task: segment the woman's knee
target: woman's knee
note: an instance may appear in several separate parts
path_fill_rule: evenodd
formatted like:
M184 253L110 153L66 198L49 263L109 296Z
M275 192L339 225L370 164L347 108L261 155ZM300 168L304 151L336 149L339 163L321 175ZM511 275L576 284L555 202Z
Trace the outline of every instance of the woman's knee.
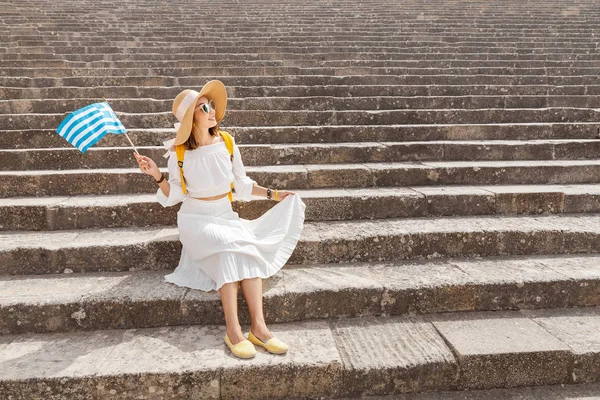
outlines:
M262 279L259 277L256 277L252 278L245 278L240 281L241 284L244 285L248 283L252 283L260 281Z
M233 282L225 283L220 287L218 291L222 294L235 293L237 292L239 281L235 281L237 282Z

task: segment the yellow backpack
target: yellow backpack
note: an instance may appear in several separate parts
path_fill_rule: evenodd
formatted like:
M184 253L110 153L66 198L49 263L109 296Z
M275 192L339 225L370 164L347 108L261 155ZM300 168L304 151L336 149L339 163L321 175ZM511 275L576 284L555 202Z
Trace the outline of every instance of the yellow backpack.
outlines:
M180 174L181 185L183 193L187 194L186 184L185 183L183 167L183 161L186 148L184 144L176 145L176 151L178 163ZM233 161L233 141L231 136L228 132L224 131L219 131L219 133L223 138L230 155L230 160ZM233 202L232 191L231 189L228 195L230 202ZM230 186L233 190L233 182L231 182Z

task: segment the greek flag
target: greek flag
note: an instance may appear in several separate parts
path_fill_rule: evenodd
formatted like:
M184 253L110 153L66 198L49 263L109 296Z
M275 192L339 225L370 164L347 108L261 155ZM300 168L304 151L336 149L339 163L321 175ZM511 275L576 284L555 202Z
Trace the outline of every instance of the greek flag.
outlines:
M60 136L64 138L83 153L108 133L122 134L127 132L127 131L107 102L102 102L89 105L75 111L68 115L61 123L56 131Z

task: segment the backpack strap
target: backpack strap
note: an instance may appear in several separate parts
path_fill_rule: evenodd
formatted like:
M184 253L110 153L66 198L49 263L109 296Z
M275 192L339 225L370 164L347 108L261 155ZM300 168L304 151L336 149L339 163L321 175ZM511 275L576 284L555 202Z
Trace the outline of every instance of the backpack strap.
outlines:
M176 146L176 152L178 163L179 170L180 174L181 187L184 195L186 195L187 191L184 176L183 163L186 146L183 144Z
M184 177L183 163L186 146L183 144L175 146L175 147L180 175L181 186L183 194L187 194L187 190ZM230 155L230 159L233 163L233 141L232 137L228 132L224 131L219 131L220 135L222 136ZM231 203L233 201L232 190L234 186L232 181L230 184L231 191L227 194Z
M230 159L233 163L233 152L234 154L233 145L233 141L232 137L228 132L224 131L219 131L220 134L223 138L230 155ZM227 194L231 203L233 201L232 192L234 186L232 181L230 184L231 191Z

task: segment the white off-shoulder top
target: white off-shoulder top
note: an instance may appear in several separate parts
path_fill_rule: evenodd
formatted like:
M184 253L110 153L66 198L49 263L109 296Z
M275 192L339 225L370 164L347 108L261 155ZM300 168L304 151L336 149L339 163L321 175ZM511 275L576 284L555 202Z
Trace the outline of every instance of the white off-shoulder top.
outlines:
M209 145L205 145L193 150L186 150L184 157L184 174L188 197L209 197L230 192L230 183L233 182L235 190L233 194L234 199L246 201L251 200L252 186L257 183L246 175L240 152L233 138L234 157L232 162L224 140L220 136L220 141ZM164 207L172 206L182 201L187 197L182 192L179 168L177 164L177 156L175 151L168 151L168 168L170 188L169 197L165 196L159 187L157 191L157 201Z

